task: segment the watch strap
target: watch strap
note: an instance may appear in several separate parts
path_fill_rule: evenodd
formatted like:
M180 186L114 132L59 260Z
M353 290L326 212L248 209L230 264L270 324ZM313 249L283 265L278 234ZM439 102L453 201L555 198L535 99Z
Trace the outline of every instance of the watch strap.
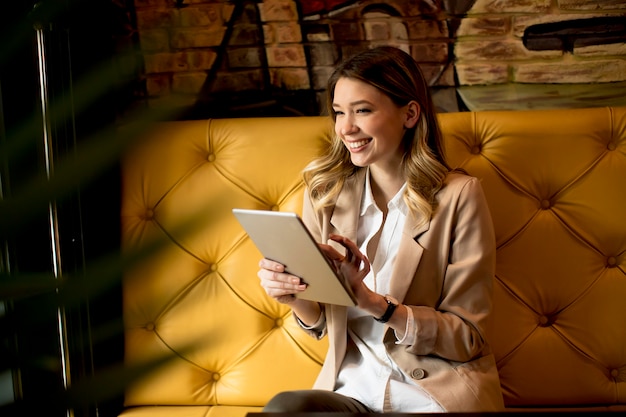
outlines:
M381 323L385 323L388 322L397 307L397 304L393 302L390 298L385 296L385 300L387 303L387 308L383 315L382 316L378 318L374 317L375 320Z

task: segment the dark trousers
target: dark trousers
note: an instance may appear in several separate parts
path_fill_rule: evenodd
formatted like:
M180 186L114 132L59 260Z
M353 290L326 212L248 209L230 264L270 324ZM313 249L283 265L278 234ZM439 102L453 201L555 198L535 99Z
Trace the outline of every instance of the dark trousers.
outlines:
M283 413L288 412L292 413L299 412L340 412L363 413L368 413L372 411L360 402L350 397L324 390L298 390L282 392L272 398L263 409L264 412L278 412Z

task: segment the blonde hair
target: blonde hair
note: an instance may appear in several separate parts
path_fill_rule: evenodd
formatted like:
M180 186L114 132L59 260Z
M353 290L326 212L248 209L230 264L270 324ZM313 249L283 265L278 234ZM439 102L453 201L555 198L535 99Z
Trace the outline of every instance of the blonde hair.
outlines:
M367 50L350 58L339 65L330 76L327 87L327 110L334 120L333 104L335 85L340 78L348 78L364 82L377 88L389 97L397 106L403 106L415 100L421 109L416 127L407 130L403 139L404 151L402 167L407 182L407 186L404 198L409 209L423 222L427 222L436 208L435 196L442 186L446 176L450 169L445 160L440 131L435 111L427 84L416 62L410 55L395 47L384 46ZM318 210L332 205L347 179L363 169L352 164L349 153L339 137L333 137L327 152L309 164L302 173L315 209Z

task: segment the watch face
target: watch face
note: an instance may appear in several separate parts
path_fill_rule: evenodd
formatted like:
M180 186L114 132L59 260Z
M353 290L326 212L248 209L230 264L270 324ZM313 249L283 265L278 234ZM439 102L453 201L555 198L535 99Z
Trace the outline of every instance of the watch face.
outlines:
M400 303L395 298L389 295L386 295L384 296L387 301L392 303L393 304L397 305Z

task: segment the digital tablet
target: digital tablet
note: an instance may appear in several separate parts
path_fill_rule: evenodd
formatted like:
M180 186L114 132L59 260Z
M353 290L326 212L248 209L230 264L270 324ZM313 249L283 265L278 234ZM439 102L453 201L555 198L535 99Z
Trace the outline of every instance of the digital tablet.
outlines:
M265 258L273 260L284 265L287 272L301 278L308 286L306 290L298 295L299 298L326 303L347 306L356 306L356 300L350 288L336 272L333 266L323 253L304 224L302 220L296 213L260 210L232 209L233 213L258 249Z

